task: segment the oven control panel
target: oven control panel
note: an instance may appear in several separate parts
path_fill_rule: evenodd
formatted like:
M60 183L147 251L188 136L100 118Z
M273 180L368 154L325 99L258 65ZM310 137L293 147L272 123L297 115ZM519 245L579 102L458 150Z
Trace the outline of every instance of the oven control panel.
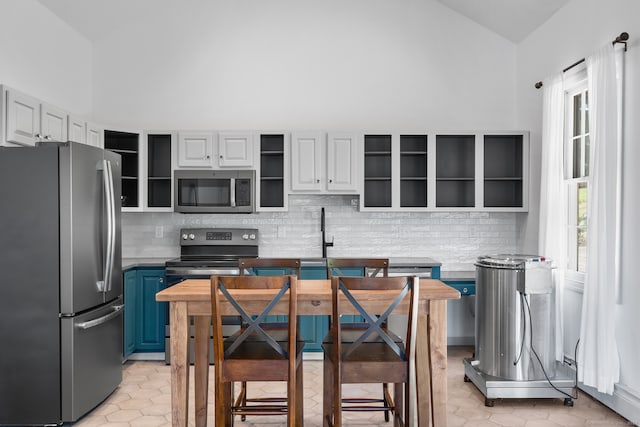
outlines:
M249 245L258 245L258 229L222 229L200 228L180 229L180 242L181 246L213 246L236 245L240 244Z

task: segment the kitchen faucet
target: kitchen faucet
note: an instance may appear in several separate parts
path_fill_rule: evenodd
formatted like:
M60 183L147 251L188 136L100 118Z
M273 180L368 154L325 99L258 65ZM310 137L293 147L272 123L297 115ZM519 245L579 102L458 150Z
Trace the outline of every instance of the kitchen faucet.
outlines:
M327 257L327 247L333 247L334 245L333 238L331 242L327 242L326 240L325 231L325 209L323 206L321 209L321 223L322 245L322 257L325 258Z

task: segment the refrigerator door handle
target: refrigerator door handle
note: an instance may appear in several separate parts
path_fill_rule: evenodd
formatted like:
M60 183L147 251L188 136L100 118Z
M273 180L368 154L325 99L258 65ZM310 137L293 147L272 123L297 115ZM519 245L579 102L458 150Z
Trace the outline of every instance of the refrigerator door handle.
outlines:
M104 190L106 203L107 229L107 246L104 263L103 279L96 282L98 292L107 292L111 287L111 279L113 255L114 248L113 247L114 240L112 236L114 234L113 230L114 226L113 199L112 171L110 162L107 160L102 160L101 165L98 167L102 170Z
M108 263L108 279L106 282L106 290L107 292L112 290L112 283L114 264L116 245L116 206L114 186L115 186L113 174L112 165L110 161L106 160L106 164L109 178L109 202L108 207L109 211L108 232L109 240L107 249L109 262Z
M121 314L124 307L124 303L123 305L119 305L113 306L113 310L112 312L98 318L89 321L78 323L76 327L83 330L89 329L100 325L105 323Z

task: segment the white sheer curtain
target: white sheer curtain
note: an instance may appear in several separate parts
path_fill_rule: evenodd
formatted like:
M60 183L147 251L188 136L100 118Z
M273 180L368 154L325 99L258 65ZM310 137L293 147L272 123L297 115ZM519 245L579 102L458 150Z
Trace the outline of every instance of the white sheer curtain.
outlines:
M555 326L556 359L563 361L563 323L562 310L564 277L565 273L567 252L567 232L563 221L567 216L567 202L564 182L563 167L564 109L565 95L563 87L563 75L559 74L544 81L542 143L541 184L539 235L539 254L552 259L557 267L554 271L556 325Z
M615 312L619 261L619 209L620 205L619 128L618 80L616 74L616 53L612 44L608 44L586 60L588 77L590 128L590 168L588 180L588 203L587 210L588 226L587 249L587 264L582 311L580 339L580 349L578 355L578 377L585 385L597 388L600 393L613 394L614 384L619 381L620 366L615 331Z

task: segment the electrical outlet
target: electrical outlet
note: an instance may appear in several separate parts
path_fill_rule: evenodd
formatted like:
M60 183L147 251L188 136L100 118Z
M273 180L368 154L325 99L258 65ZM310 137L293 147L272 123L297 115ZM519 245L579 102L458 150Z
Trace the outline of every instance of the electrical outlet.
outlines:
M163 238L163 226L156 226L155 229L155 237L158 238Z

